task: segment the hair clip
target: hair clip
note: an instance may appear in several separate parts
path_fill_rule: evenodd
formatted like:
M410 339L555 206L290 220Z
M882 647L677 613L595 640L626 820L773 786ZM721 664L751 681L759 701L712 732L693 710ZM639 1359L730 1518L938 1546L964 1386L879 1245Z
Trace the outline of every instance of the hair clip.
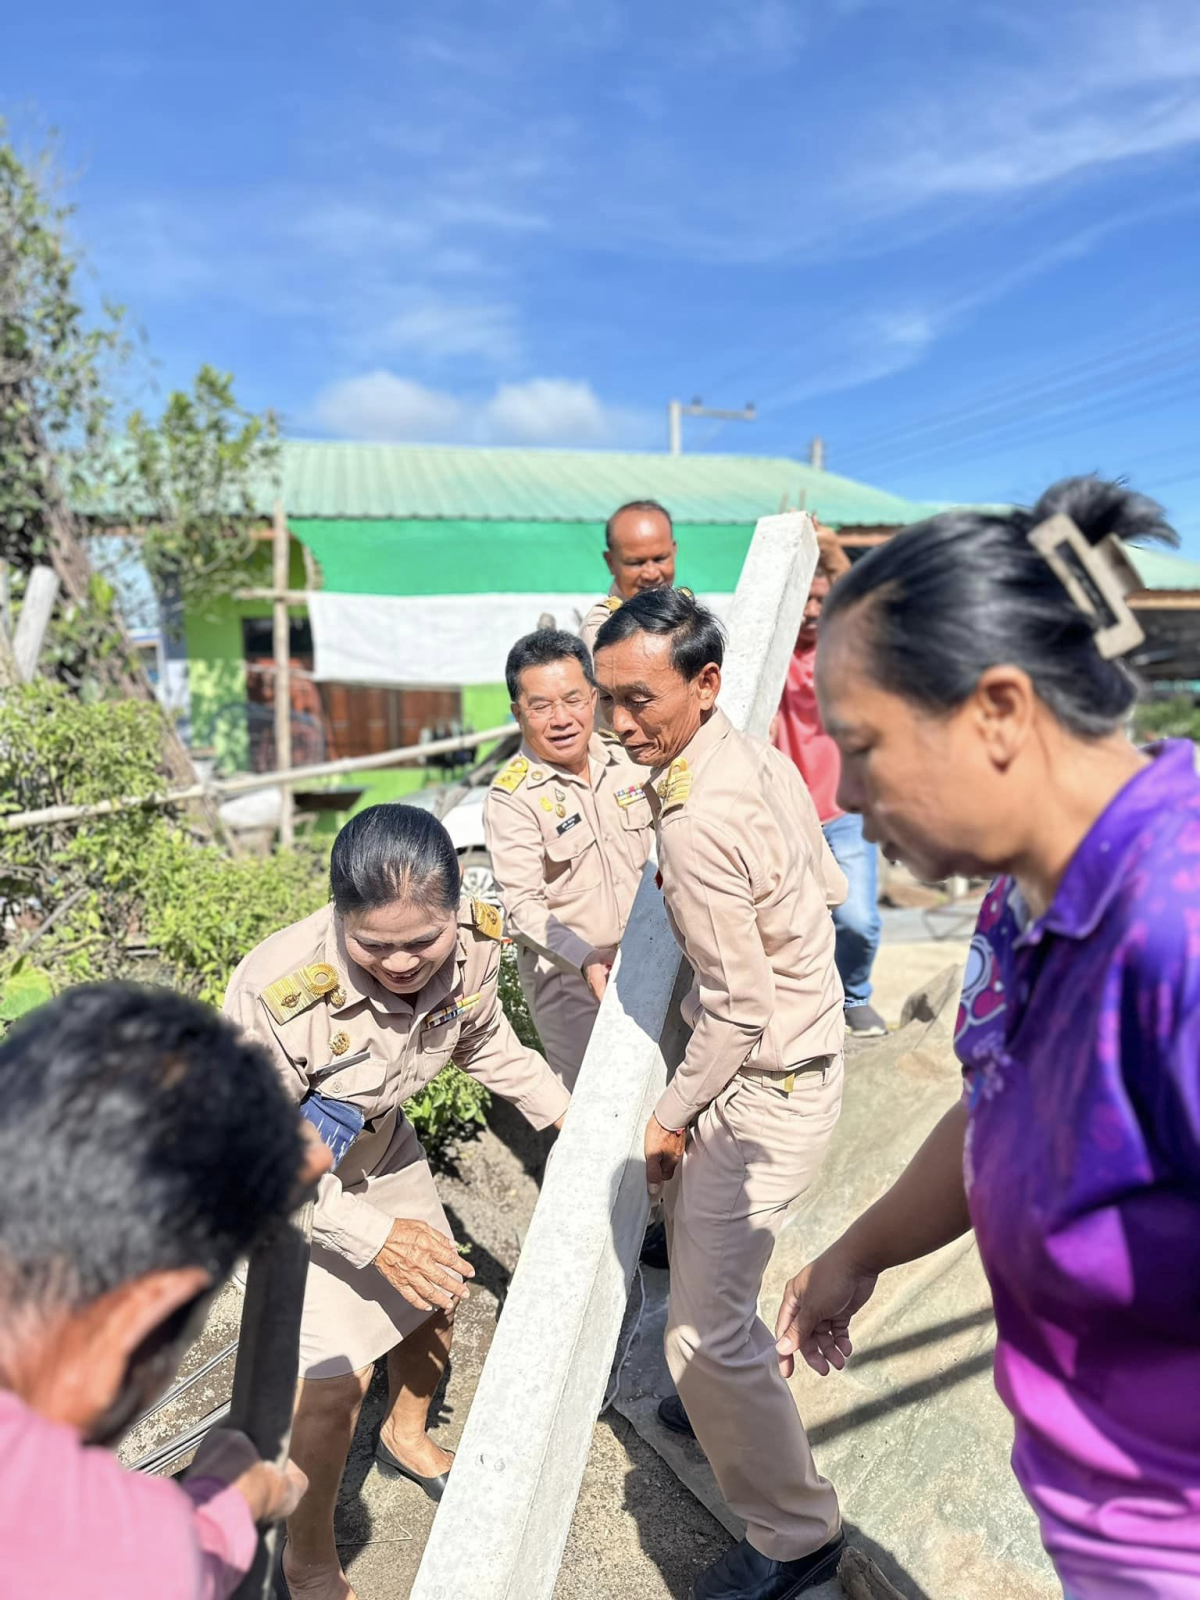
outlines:
M1060 512L1040 523L1028 535L1029 542L1038 550L1064 586L1073 602L1094 623L1096 649L1107 660L1122 656L1145 640L1144 631L1129 607L1126 595L1144 586L1116 536L1111 534L1095 545L1089 543L1071 518Z

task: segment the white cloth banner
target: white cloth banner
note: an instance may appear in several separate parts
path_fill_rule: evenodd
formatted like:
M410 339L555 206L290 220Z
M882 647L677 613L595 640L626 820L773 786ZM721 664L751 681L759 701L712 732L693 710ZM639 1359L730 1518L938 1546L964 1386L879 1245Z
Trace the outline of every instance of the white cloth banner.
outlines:
M518 638L536 629L541 615L551 615L557 627L577 633L583 617L600 596L557 593L496 593L420 596L378 596L317 591L308 595L315 658L314 677L323 681L384 685L451 686L502 682L507 653ZM731 594L698 596L722 618L729 610Z

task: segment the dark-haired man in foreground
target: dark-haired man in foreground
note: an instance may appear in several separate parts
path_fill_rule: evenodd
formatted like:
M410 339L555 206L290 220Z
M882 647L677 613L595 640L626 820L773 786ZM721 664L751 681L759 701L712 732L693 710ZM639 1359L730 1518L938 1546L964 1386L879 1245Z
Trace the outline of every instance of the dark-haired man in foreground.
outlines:
M329 1150L306 1135L265 1054L210 1009L166 991L103 983L71 990L21 1021L0 1044L0 1526L0 1591L6 1600L225 1600L250 1568L257 1544L256 1524L290 1515L307 1487L302 1472L265 1463L242 1433L213 1430L180 1484L127 1471L107 1452L171 1381L181 1355L199 1331L207 1305L236 1262L329 1166Z
M664 897L673 930L696 976L685 1008L693 1031L683 1062L661 1097L645 1133L647 1180L653 1190L665 1183L672 1273L665 1351L679 1394L664 1401L659 1413L670 1427L695 1430L728 1504L747 1522L747 1537L697 1579L692 1600L790 1600L834 1573L843 1544L836 1494L816 1470L802 1423L779 1368L772 1335L756 1314L761 1280L788 1209L814 1177L840 1111L844 1022L830 908L845 895L845 880L825 843L811 798L794 766L769 745L739 733L718 706L724 638L714 616L681 590L664 589L632 597L604 623L595 643L595 673L614 730L632 759L648 768Z

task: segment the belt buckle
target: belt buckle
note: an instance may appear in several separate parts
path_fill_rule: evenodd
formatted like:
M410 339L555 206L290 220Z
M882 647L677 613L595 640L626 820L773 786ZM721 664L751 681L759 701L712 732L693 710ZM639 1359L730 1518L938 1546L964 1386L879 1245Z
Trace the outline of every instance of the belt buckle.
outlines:
M793 1070L787 1074L781 1082L780 1087L785 1094L790 1096L794 1089L796 1075Z

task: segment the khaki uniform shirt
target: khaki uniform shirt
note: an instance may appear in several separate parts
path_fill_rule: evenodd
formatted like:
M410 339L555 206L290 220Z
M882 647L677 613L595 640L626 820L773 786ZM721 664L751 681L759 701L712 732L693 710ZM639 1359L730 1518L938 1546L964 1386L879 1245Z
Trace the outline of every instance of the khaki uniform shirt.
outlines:
M619 609L623 602L614 580L606 597L597 601L587 612L580 626L579 635L590 653L594 650L595 639L600 629L615 610Z
M367 1121L348 1158L358 1173L369 1173L385 1154L404 1102L422 1090L451 1059L497 1094L513 1102L537 1129L551 1124L564 1114L570 1097L539 1054L519 1043L502 1009L497 987L503 921L493 909L465 899L460 909L457 951L415 996L397 996L381 987L346 954L340 920L331 905L271 936L247 956L233 974L225 999L224 1012L271 1053L290 1098L298 1104L311 1089L361 1109ZM320 1180L314 1218L314 1239L360 1268L372 1262L387 1239L393 1220L363 1197L346 1192L335 1173Z
M845 900L848 885L824 838L811 797L793 765L772 747L738 732L718 708L668 769L655 769L648 790L655 816L662 887L672 928L695 973L696 987L690 1010L694 1031L682 1062L655 1109L664 1127L682 1128L719 1094L743 1066L778 1073L809 1059L841 1051L844 1037L843 989L834 964L834 929L829 909Z
M580 970L592 949L618 946L653 840L652 813L643 786L649 771L632 763L619 744L594 736L589 747L589 778L573 775L538 759L526 744L494 780L485 802L484 825L493 867L501 887L512 933L528 935Z

